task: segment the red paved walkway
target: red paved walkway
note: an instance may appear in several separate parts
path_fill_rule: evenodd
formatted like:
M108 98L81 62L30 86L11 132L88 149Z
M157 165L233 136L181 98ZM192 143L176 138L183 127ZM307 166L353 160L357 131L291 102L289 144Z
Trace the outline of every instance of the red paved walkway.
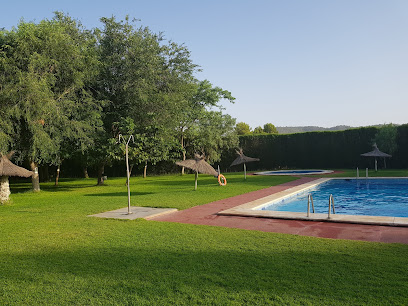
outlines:
M408 227L402 227L380 226L338 223L326 222L304 221L261 218L228 216L215 215L220 211L228 209L245 203L289 188L310 181L315 180L315 178L302 177L298 180L237 196L218 201L169 214L153 218L150 220L217 226L269 232L284 233L327 238L359 240L391 243L394 242L408 244Z

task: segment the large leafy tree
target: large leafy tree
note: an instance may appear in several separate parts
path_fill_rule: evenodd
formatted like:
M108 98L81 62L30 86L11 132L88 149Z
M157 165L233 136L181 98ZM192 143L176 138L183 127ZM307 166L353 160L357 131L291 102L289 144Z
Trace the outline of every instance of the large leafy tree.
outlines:
M263 130L265 133L272 134L278 134L278 131L276 127L271 123L266 123L263 128Z
M243 122L238 122L236 125L235 129L237 134L240 135L246 135L251 133L251 129L249 125L247 123Z
M104 166L123 155L123 146L117 144L118 134L134 136L135 142L130 151L131 161L136 164L156 163L165 160L176 158L176 154L192 154L197 151L204 153L212 160L217 160L221 149L237 142L231 127L236 123L231 117L222 114L219 101L223 99L234 100L230 93L205 81L195 80L194 73L199 69L191 61L189 52L185 46L165 41L162 35L152 33L148 28L137 27L128 19L119 22L112 18L102 18L103 28L92 31L85 30L78 22L63 14L57 12L53 20L44 20L39 23L23 22L10 31L0 31L0 113L3 119L0 125L0 152L6 152L12 148L18 151L17 158L28 160L33 171L39 166L53 164L59 166L65 158L81 158L85 169L89 165L98 166L98 185L103 183L102 177ZM33 188L39 190L39 178L37 174L33 180Z
M22 22L15 28L10 31L2 31L0 35L1 63L6 70L2 76L2 86L0 92L0 105L7 105L7 114L13 130L1 128L9 133L9 146L19 152L19 159L29 159L31 169L36 173L33 177L33 190L39 190L39 179L37 169L38 165L57 164L61 159L61 149L65 141L70 141L75 149L87 147L93 142L89 132L98 127L100 120L100 105L88 87L89 81L96 73L96 58L94 50L94 42L89 32L84 30L76 21L58 12L52 20L44 20L37 24L30 22Z
M208 80L200 81L196 80L191 85L190 91L186 91L184 103L180 103L181 107L178 113L178 135L182 151L182 158L184 161L189 154L192 158L196 152L200 152L206 154L208 159L214 161L218 161L220 156L218 152L227 147L236 145L238 140L234 137L235 133L233 133L235 121L229 116L222 114L220 101L224 99L233 103L235 99L230 92L219 87L212 85ZM180 172L184 175L184 166ZM211 109L219 109L215 112Z
M259 126L255 128L254 127L253 134L261 134L265 133L263 128L261 126Z
M99 59L102 64L100 77L95 85L100 95L99 98L109 100L110 104L104 109L104 118L105 138L101 137L101 142L108 143L109 139L116 138L121 131L114 126L121 122L131 119L133 125L132 132L139 148L133 155L132 160L136 163L149 161L155 163L168 157L166 143L174 143L167 140L174 135L177 124L177 113L180 108L179 104L185 100L185 92L191 88L192 76L196 66L191 62L188 50L184 47L171 42L166 43L161 34L154 34L147 28L141 27L137 28L127 19L123 21L117 21L113 18L101 18L104 28L97 33ZM99 170L109 162L115 151L114 147L106 146L97 155L101 157L93 159L98 163ZM160 155L158 149L162 150Z
M205 155L208 162L213 163L219 161L221 158L221 152L225 152L225 151L238 146L238 137L234 129L236 121L229 115L224 114L220 111L204 111L197 125L197 136L194 143L195 152L199 152Z

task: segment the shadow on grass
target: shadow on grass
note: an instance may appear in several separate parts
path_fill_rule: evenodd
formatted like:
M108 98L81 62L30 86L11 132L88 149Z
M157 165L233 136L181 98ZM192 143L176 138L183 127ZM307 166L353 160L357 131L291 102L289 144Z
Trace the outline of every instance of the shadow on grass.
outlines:
M86 188L92 186L77 185L73 185L65 186L61 185L55 186L40 185L40 187L41 191L54 192L60 192L71 191L77 189ZM30 187L26 186L10 186L11 193L15 194L20 193L28 193L33 192L31 186Z
M56 187L54 182L41 182L40 185L40 189L43 190L51 191L66 190L78 189L82 188L95 187L96 183L92 181L92 182L88 181L90 182L82 183L78 183L64 184L64 182L60 182ZM26 182L24 183L20 182L18 183L14 182L10 182L10 188L12 192L26 192L31 190L32 186L31 182ZM71 180L75 182L75 179Z
M65 178L60 180L58 185L56 186L54 182L40 182L40 189L44 191L50 192L67 191L71 191L76 189L80 189L92 187L97 187L96 181L87 179L80 179L72 178L74 179ZM10 189L12 193L21 193L32 192L32 186L31 182L10 182ZM103 187L105 186L100 186Z
M151 181L150 180L149 185L165 186L187 186L191 185L194 186L194 182L195 182L194 176L190 176L192 177L180 177L179 179L169 180L161 180ZM210 177L206 176L207 177L200 177L199 175L198 180L198 184L202 184L206 185L217 184L217 178Z
M121 197L126 196L128 195L127 191L123 191L125 192L116 192L104 193L100 193L84 194L84 196L93 197ZM145 195L156 194L153 192L133 192L131 191L130 195L133 196L140 196Z
M228 174L225 174L227 180L227 184L239 183L240 184L244 183L248 185L257 186L263 186L267 187L284 183L293 180L293 181L299 179L296 177L259 177L259 176L254 179L248 178L245 180L243 176L241 177L228 177ZM194 186L194 176L187 177L183 177L179 176L181 177L176 179L167 181L161 180L149 181L149 185L166 186ZM199 174L198 181L198 185L218 185L218 181L217 178L209 176L202 176L201 178Z
M284 250L269 252L249 250L206 250L202 248L184 247L176 250L171 246L173 242L169 240L169 245L155 248L128 246L84 248L73 251L58 251L52 250L21 254L15 253L5 254L7 259L0 264L3 282L9 285L23 282L27 285L18 289L22 297L41 294L42 300L52 295L54 301L67 302L65 293L69 292L69 298L81 303L108 301L114 296L117 304L155 301L159 304L176 304L188 301L189 305L202 303L213 304L226 304L230 302L246 304L269 304L278 301L288 304L316 303L321 304L368 304L378 302L404 304L408 298L408 290L403 289L407 285L396 285L406 283L406 274L399 270L407 261L390 256L374 256L374 261L367 260L364 254ZM49 282L52 286L52 291L43 291ZM18 266L7 261L20 263ZM392 247L384 252L390 253ZM3 292L8 289L3 286Z

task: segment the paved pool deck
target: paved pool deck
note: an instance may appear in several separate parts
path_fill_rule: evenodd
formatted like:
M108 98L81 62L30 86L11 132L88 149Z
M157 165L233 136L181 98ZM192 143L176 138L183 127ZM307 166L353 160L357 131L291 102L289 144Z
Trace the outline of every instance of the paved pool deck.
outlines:
M343 223L320 221L310 221L298 220L276 219L261 217L222 215L217 213L229 210L247 203L255 201L318 179L310 177L303 177L294 181L241 195L225 199L160 216L152 217L147 217L148 220L194 224L226 227L269 232L283 233L334 239L344 239L391 243L399 243L408 244L408 227Z

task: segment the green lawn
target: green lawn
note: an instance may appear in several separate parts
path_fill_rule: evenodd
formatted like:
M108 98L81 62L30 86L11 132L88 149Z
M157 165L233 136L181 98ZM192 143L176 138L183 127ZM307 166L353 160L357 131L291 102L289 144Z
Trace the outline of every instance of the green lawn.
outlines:
M387 304L408 305L408 245L324 239L291 235L194 225L139 220L129 221L93 218L86 215L127 206L125 178L108 179L107 186L95 186L96 179L61 180L60 187L54 187L51 183L43 184L41 193L25 192L30 185L12 183L12 204L0 206L0 305L66 304L99 305L129 304L134 305L208 305L277 304L326 305ZM228 185L224 187L217 186L215 178L200 175L198 190L194 191L194 176L161 176L144 179L131 177L132 205L145 206L186 208L242 193L278 184L294 178L287 177L251 176L244 182L242 173L227 174Z

